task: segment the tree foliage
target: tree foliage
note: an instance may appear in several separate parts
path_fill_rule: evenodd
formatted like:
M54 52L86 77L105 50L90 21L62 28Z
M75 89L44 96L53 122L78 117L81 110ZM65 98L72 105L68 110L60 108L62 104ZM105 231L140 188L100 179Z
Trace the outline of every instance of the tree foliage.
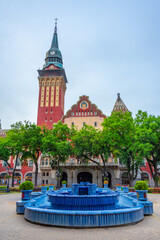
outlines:
M137 143L135 138L136 128L135 122L130 112L127 112L123 113L120 111L118 112L113 112L109 118L108 116L105 120L104 118L103 126L104 130L103 130L105 135L108 136L108 143L110 147L111 152L115 158L119 158L121 163L125 165L126 165L130 184L132 187L133 183L133 179L134 181L137 177L138 169L142 161L142 157L138 151Z
M45 156L50 157L55 165L57 166L58 170L58 174L60 173L59 164L62 163L63 163L68 159L72 152L72 148L70 140L71 132L71 131L67 125L62 123L59 121L58 123L53 125L53 129L45 131L43 141L43 156ZM61 187L60 186L60 179L58 175L57 182L57 188Z
M147 161L150 168L151 173L155 183L156 188L158 185L158 173L157 166L160 162L160 116L155 116L149 115L145 112L139 111L135 118L137 128L136 137L137 144L139 149L139 152L141 152L141 156L145 157Z

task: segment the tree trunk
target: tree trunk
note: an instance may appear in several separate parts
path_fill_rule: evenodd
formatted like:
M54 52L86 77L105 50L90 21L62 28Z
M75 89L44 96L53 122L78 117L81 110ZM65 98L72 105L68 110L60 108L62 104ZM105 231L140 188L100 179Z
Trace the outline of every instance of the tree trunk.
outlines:
M37 161L33 163L35 163L35 186L37 186L37 182L38 172L38 165Z
M60 171L59 164L59 160L58 158L57 165L58 169L56 170L58 171L57 174L57 189L60 189Z
M14 174L17 166L18 156L17 154L16 157L14 168L12 172L12 187L14 187Z
M103 155L101 155L101 156L103 163L103 170L104 178L107 178L108 176L107 170L105 162Z
M157 165L157 161L154 161L154 170L155 172L154 177L155 187L158 187L158 176Z

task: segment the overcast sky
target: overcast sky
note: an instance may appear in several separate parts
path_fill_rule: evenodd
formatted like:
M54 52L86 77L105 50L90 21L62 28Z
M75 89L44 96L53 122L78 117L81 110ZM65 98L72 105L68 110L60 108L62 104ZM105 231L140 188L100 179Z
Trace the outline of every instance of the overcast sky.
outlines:
M37 70L42 68L46 53L50 47L54 29L54 19L58 17L58 33L59 47L62 53L63 57L64 66L68 80L67 89L65 99L65 113L74 104L76 103L81 95L88 95L91 101L97 105L106 115L110 115L117 97L117 93L120 93L122 99L130 111L135 115L139 109L146 111L150 114L160 115L160 0L150 0L83 0L78 1L72 0L10 0L0 0L0 7L0 106L0 118L2 121L2 128L9 128L11 124L18 121L29 120L36 123L37 119L38 93L38 75Z

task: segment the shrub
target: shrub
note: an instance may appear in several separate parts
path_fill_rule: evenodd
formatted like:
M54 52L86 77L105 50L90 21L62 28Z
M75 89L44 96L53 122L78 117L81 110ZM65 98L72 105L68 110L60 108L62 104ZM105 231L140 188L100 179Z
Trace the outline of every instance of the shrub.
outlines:
M155 187L157 188L148 188L148 193L160 193L160 187Z
M19 192L19 190L20 192L19 187L10 187L10 189L9 187L10 191L15 192Z
M8 187L6 186L0 186L0 189L6 189Z
M33 182L29 181L26 181L22 183L19 185L19 190L33 190L34 187Z
M67 184L67 181L63 180L62 183L63 184Z
M146 182L144 181L137 181L134 187L136 190L148 190L148 186Z

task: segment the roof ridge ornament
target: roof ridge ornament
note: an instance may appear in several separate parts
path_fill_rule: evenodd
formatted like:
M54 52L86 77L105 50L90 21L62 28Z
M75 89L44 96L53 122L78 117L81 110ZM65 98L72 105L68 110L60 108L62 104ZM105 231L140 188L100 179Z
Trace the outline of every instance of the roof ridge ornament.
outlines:
M117 99L119 102L120 98L120 93L117 93L118 98Z
M57 33L57 23L58 19L57 18L53 19L55 20L55 27L54 32Z

